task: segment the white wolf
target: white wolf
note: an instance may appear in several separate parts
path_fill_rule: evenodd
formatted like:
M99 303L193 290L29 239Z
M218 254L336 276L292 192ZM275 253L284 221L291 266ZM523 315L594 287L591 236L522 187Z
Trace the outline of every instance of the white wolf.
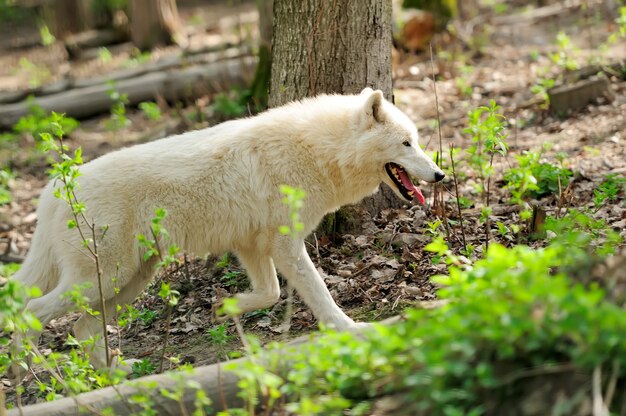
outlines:
M290 224L289 208L281 202L280 185L285 184L305 190L308 196L300 213L305 235L311 232L326 214L375 192L381 182L387 183L400 197L425 201L421 193L411 180L411 176L430 182L440 181L445 175L419 147L416 127L407 116L383 98L382 92L367 88L359 95L325 95L307 99L265 112L260 115L112 152L82 166L77 197L87 206L87 218L97 226L109 225L106 235L97 241L107 313L110 318L116 304L130 303L146 287L154 273L155 260L144 262L136 238L137 234L149 235L149 223L156 207L163 207L169 212L164 222L172 241L188 252L199 254L229 250L236 252L252 283L252 291L236 295L243 312L269 307L278 301L280 294L276 268L283 274L320 321L342 330L356 324L335 303L306 251L304 241L279 234L279 226ZM52 195L56 184L50 182L41 195L37 212L38 222L29 254L15 278L26 285L40 287L44 296L29 300L27 307L44 325L68 311L73 305L63 294L77 284L92 282L84 294L94 301L93 308L100 308L95 263L83 250L78 232L67 227L70 211L66 204ZM97 338L97 345L91 355L93 365L106 366L100 320L84 313L74 325L77 339Z

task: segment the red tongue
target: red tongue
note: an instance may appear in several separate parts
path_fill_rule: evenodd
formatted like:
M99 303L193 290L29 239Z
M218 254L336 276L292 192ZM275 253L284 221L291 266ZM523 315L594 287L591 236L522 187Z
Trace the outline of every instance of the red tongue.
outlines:
M398 176L399 176L405 188L410 191L414 191L414 197L418 200L420 204L425 205L425 199L423 195L419 189L414 185L406 173L403 169L397 169Z

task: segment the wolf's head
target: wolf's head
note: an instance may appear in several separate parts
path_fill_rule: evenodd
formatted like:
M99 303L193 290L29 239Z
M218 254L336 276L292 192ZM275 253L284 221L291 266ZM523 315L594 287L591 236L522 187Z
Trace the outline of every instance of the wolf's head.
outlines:
M357 153L362 161L369 163L377 163L374 167L380 175L380 179L392 188L396 194L407 200L417 199L420 203L424 205L424 197L411 178L415 178L429 182L437 182L442 180L445 176L441 169L428 157L420 147L418 141L418 133L414 123L399 109L384 99L382 91L365 88L358 97L362 100L362 107L357 112L355 123L357 132Z

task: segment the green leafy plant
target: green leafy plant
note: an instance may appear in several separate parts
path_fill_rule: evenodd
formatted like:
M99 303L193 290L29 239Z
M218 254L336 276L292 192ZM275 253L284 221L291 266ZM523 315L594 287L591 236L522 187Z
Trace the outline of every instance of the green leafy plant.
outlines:
M540 78L536 84L531 87L531 92L538 95L542 100L541 108L546 110L549 106L550 102L550 98L548 92L552 88L553 88L555 84L555 80L550 78Z
M244 373L258 383L264 373L269 385L281 385L279 392L290 396L288 410L297 414L313 409L318 414L340 414L348 409L363 410L364 400L400 392L403 414L481 415L485 413L487 403L493 408L512 409L508 394L520 375L540 381L550 371L592 372L599 367L620 368L615 375L621 379L626 375L623 369L626 364L626 342L622 335L626 327L626 318L621 307L604 299L604 291L597 286L585 286L569 278L561 269L573 258L562 256L563 252L573 249L558 245L540 249L518 246L511 249L492 243L483 259L468 267L451 266L448 276L437 277L436 281L443 286L438 295L445 302L441 307L430 310L419 309L406 311L406 321L392 326L376 326L374 330L356 335L328 331L316 342L291 349L280 348L265 353L264 363L298 362L282 379L270 364L264 368L238 367L237 375ZM579 394L588 393L589 386L581 386ZM441 252L450 251L442 245Z
M19 69L20 73L24 75L28 80L30 88L38 88L51 78L52 74L48 68L35 64L28 59L22 56L19 61Z
M225 119L229 119L239 117L247 113L247 107L245 103L245 99L247 92L236 89L229 90L231 91L220 93L215 95L213 104L212 105L213 111L218 115Z
M496 154L505 155L508 147L506 143L507 134L505 117L499 113L500 107L492 100L489 106L478 107L468 113L468 121L469 125L464 131L465 134L469 134L473 143L467 150L469 156L468 161L470 166L476 173L480 181L478 184L478 190L486 197L488 193L488 181L493 173L493 159Z
M0 170L0 206L4 205L11 202L12 198L10 188L10 184L14 178L14 174L12 173L11 169L7 167L7 168Z
M126 106L129 102L127 94L118 92L114 82L110 82L107 92L112 102L110 119L105 122L106 128L111 131L117 131L122 129L128 127L131 123L126 114Z
M80 124L76 119L67 116L59 117L55 116L54 113L48 113L40 106L36 104L33 97L29 97L29 111L28 115L21 117L13 127L13 131L18 134L29 134L38 141L41 137L42 133L54 134L54 123L60 124L59 125L65 135L71 134Z
M526 151L521 155L515 155L520 166L512 168L505 172L504 179L507 183L506 187L511 191L514 203L523 203L524 199L528 197L535 198L541 198L550 195L558 194L567 187L570 179L573 175L572 171L563 166L541 161L541 153L533 151Z
M299 188L294 188L287 185L280 185L280 191L284 196L282 201L289 207L289 217L291 221L291 225L283 225L279 227L279 232L284 235L288 235L297 236L301 234L304 229L304 225L300 220L300 216L299 212L303 205L306 197L306 192Z
M626 184L626 177L620 177L616 174L610 174L605 177L603 181L594 191L593 202L595 207L598 208L602 206L606 202L614 202L618 200L618 196L624 191Z
M47 25L46 26L45 24L40 26L39 30L42 43L43 46L49 46L53 44L56 40L54 36L50 31Z
M148 375L153 374L157 367L147 359L142 359L141 361L133 362L132 369L131 378L136 378Z
M153 102L143 102L139 104L140 111L141 110L149 120L156 121L161 120L162 116L159 106Z
M170 238L169 234L162 224L167 215L167 211L163 208L155 208L155 217L152 218L150 226L151 237L147 237L141 233L136 236L140 246L144 249L143 260L147 261L153 257L158 259L156 266L157 269L166 268L173 264L178 264L180 262L176 256L180 250L175 244L171 244L165 249L162 248L162 243L168 241ZM168 343L169 331L173 309L178 303L181 294L176 290L172 289L168 282L161 282L159 296L163 301L167 307L166 327L159 367L159 372L162 372Z
M98 56L101 62L106 63L104 64L111 62L113 58L113 56L109 49L105 47L101 47L98 51Z
M579 66L575 59L572 56L573 53L578 51L578 49L574 47L569 36L562 31L559 31L556 38L557 48L557 52L553 53L551 56L552 61L556 64L567 70L575 70L579 68Z

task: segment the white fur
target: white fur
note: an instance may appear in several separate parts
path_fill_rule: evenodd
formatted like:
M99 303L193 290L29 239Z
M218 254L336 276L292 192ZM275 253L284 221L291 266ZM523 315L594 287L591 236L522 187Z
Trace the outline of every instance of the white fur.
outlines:
M212 127L112 152L82 166L77 196L87 207L87 219L98 227L108 225L108 231L97 242L109 317L115 304L129 303L144 289L153 275L154 261L142 262L143 252L135 240L138 233L149 235L149 222L158 206L169 211L164 226L171 234L171 240L186 251L202 255L210 252L235 251L248 273L253 288L251 292L237 295L240 307L245 311L268 307L277 302L280 292L275 267L287 278L319 320L340 329L351 327L355 323L335 304L305 249L304 241L281 235L278 226L290 224L288 209L281 201L280 184L303 188L308 194L300 214L307 234L315 228L324 215L375 192L381 180L396 188L385 172L384 164L392 161L405 167L410 174L426 181L434 181L434 175L441 172L419 147L416 128L406 115L384 99L379 91L365 89L359 96L320 96L273 109L254 117L228 122ZM93 259L82 248L78 231L66 228L70 213L66 204L52 195L55 184L49 183L41 195L38 211L39 222L28 257L15 278L26 284L39 286L45 292L42 297L30 300L27 306L44 324L66 312L72 305L60 296L82 281L93 283L84 295L98 300L96 273ZM100 333L101 322L84 314L75 325L76 334L81 340ZM100 342L92 357L95 365L104 365L105 355ZM402 145L410 139L412 147ZM122 289L116 296L114 286Z

